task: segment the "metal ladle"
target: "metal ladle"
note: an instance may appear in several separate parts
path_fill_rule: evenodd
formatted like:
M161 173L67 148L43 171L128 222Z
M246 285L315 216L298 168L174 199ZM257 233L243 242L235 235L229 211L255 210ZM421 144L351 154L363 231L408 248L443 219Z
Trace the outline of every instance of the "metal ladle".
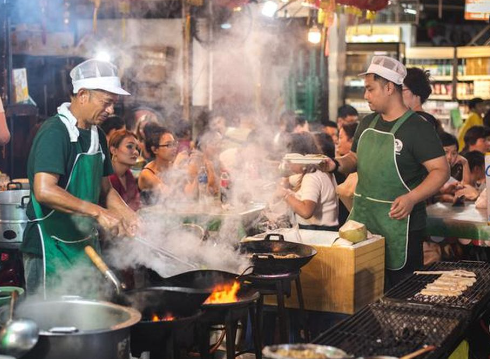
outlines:
M18 319L14 320L13 317L15 305L18 295L18 291L12 291L9 314L9 318L6 324L0 331L0 353L13 356L17 358L21 357L35 346L39 338L39 329L37 325L34 321L27 319Z

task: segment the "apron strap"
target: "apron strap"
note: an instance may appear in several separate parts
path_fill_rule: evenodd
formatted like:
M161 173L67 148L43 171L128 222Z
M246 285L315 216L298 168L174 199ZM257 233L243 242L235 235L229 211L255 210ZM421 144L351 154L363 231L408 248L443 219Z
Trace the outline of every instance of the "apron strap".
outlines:
M395 134L396 132L403 124L414 112L410 109L409 109L398 119L392 128L390 132L390 133ZM368 127L374 129L378 122L380 118L380 114L376 114L376 115L373 119Z

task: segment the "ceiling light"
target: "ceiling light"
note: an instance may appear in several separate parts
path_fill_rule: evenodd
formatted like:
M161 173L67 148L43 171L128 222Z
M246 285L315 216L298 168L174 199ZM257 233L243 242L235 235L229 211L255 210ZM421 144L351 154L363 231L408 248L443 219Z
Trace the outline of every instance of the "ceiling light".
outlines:
M320 43L322 35L321 32L316 25L315 25L311 27L308 32L308 41L313 44L317 44Z
M266 2L265 2L262 8L262 15L269 17L273 17L275 14L278 8L278 4L276 2L272 1L268 1Z

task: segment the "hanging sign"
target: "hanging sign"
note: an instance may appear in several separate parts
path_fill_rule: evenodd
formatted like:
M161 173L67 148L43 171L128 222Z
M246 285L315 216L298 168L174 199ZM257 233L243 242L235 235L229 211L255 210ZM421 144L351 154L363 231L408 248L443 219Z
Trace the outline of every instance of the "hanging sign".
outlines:
M466 0L465 7L465 20L473 20L488 21L490 13L490 0Z

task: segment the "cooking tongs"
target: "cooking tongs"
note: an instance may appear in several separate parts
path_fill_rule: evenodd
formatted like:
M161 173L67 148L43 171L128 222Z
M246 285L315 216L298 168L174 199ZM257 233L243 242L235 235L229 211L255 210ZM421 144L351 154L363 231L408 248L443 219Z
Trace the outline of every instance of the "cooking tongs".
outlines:
M132 239L150 248L158 254L165 257L172 259L176 261L193 269L199 269L200 267L199 265L193 262L191 262L183 260L174 254L167 250L161 247L159 247L151 243L145 239L136 236Z

